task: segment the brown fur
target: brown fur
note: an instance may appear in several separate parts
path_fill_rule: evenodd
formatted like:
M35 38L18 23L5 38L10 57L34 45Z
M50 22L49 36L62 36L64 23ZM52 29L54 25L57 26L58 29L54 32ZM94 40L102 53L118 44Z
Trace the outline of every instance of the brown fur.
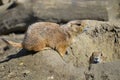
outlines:
M75 36L83 31L84 26L81 26L80 21L72 21L67 24L61 27L58 24L49 22L38 22L33 24L29 26L24 38L23 42L21 43L17 43L3 39L5 42L13 46L18 47L24 48L28 50L39 51L43 50L47 48L51 48L57 50L60 54L62 57L66 52L66 50L68 46L72 43ZM79 22L79 26L78 24Z
M96 63L96 59L94 58L97 58L97 63L104 63L104 61L105 61L107 57L104 56L102 52L93 52L90 58L90 62L89 60L90 64L92 63L95 64Z

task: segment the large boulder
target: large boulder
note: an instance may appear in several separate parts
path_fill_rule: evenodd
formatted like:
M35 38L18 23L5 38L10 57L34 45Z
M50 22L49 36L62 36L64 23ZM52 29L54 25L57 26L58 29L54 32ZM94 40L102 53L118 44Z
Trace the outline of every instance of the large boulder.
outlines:
M35 21L35 18L34 20L32 14L31 16L31 11L26 9L25 8L21 6L16 6L18 7L2 12L0 15L0 35L3 34L7 34L13 32L23 32L27 29L28 25L29 25Z
M7 34L13 32L22 32L26 30L28 26L29 25L37 21L50 21L60 23L65 23L71 20L80 19L92 19L105 21L108 20L108 15L107 11L106 6L108 2L108 1L90 0L46 0L48 1L44 0L10 0L14 3L11 5L10 5L11 1L10 3L3 4L5 5L0 6L0 9L3 11L0 11L0 35L3 34ZM10 6L8 6L9 4Z
M111 62L103 64L96 64L98 65L94 64L92 65L90 71L89 71L85 73L86 79L87 80L119 80L120 78L120 61L113 61L115 62Z
M40 19L53 21L60 22L65 22L70 20L81 19L89 19L104 20L108 20L108 16L106 7L105 7L107 3L107 1L91 0L50 0L46 1L42 0L36 0L34 4L33 3L33 8L34 16L38 17Z

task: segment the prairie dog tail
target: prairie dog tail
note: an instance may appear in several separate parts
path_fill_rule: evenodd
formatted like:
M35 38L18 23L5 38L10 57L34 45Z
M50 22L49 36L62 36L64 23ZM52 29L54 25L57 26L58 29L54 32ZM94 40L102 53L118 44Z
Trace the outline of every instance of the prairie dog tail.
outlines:
M18 43L4 39L3 37L2 39L3 41L9 45L10 45L14 47L20 48L24 48L23 47L21 43Z

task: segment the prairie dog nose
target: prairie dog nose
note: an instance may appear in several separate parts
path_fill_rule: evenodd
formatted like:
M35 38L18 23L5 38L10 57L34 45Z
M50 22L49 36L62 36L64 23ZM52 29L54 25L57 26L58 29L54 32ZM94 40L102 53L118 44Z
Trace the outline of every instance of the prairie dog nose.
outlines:
M94 62L93 60L94 63L99 63L99 61L100 63L99 58L94 58Z
M98 61L98 58L94 58L94 60Z

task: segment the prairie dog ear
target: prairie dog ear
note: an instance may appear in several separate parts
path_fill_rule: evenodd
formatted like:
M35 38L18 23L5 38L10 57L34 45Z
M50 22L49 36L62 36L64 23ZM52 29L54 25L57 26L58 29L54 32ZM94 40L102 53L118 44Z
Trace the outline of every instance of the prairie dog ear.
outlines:
M81 26L81 23L74 23L76 24L74 25Z
M103 54L104 53L100 52L101 56L103 56Z
M93 51L91 56L94 56L95 51L94 53Z

